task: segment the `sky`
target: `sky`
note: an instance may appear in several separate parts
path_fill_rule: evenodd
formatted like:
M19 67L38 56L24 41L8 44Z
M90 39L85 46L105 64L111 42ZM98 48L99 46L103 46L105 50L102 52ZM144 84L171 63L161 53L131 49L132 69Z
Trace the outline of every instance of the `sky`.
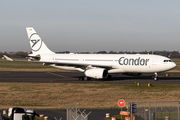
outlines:
M5 0L0 0L0 48L0 52L10 52L25 51L23 52L31 51L25 27L33 27L50 49L55 52L65 51L67 50L71 52L83 52L114 51L118 52L121 51L136 51L136 52L156 50L176 51L180 51L180 0L106 0L36 0L15 0L11 1Z

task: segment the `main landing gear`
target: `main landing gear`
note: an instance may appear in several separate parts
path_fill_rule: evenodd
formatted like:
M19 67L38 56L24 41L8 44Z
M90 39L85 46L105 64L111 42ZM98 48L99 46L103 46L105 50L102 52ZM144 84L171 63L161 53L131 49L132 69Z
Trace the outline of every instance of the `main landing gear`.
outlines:
M86 76L80 76L79 79L80 81L84 80L85 81L91 80L91 78ZM112 76L110 75L109 74L107 78L104 79L107 80L111 80Z
M80 81L84 81L82 80L86 81L91 80L91 78L86 76L80 76L79 79ZM158 73L154 73L154 80L157 81L158 79ZM105 79L107 80L111 80L112 76L111 75L107 75L109 76Z
M158 79L158 73L154 73L155 77L154 75L154 80L157 81Z
M90 77L82 76L78 78L80 79L78 80L82 80L80 81L85 80L83 81L91 80L91 78Z

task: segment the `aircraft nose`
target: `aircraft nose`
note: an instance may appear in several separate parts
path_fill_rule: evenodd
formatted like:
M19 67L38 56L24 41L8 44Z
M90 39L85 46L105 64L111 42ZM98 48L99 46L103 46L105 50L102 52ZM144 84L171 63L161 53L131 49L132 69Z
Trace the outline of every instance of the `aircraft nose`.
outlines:
M174 63L174 67L176 67L176 63L172 62Z
M176 63L172 62L172 66L171 64L172 68L172 69L176 67Z

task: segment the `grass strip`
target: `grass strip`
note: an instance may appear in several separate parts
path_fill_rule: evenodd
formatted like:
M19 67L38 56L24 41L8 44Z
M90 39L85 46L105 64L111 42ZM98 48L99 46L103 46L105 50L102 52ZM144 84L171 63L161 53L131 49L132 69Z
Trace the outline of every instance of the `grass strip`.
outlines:
M0 109L7 109L10 107L20 107L32 109L65 109L64 106L74 106L78 102L78 108L87 109L119 109L117 103L119 99L123 99L127 102L152 101L179 101L180 96L179 92L180 88L180 85L154 85L151 87L147 87L147 85L142 85L139 87L136 86L136 84L127 85L117 84L88 84L66 83L0 83Z

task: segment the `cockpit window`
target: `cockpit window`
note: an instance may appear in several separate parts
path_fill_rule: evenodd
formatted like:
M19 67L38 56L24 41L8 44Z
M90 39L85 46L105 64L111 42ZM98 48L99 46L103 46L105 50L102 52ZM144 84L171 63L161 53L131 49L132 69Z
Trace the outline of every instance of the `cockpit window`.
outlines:
M170 60L164 60L164 62L173 62Z

